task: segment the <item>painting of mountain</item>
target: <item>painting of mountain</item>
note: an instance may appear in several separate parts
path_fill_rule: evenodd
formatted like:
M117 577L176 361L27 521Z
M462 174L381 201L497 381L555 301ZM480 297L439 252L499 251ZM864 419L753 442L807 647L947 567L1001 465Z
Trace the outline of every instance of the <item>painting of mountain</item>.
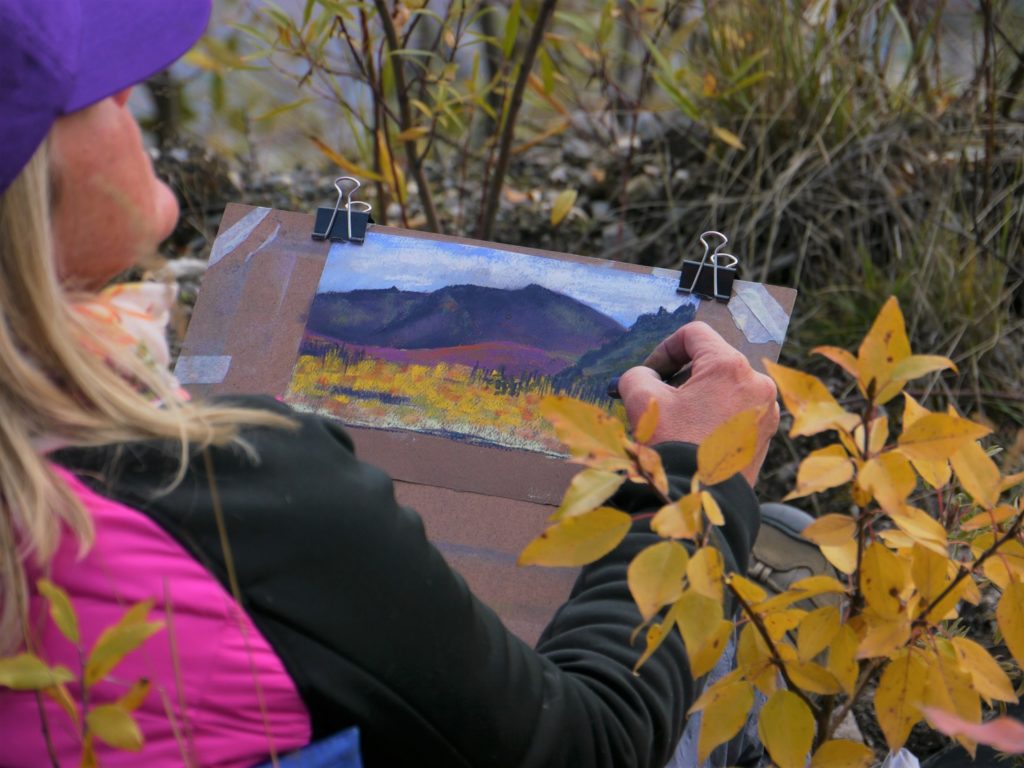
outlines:
M642 361L658 341L693 318L699 300L675 293L675 277L613 269L608 262L579 262L529 255L489 246L377 233L362 246L333 245L307 320L307 325L286 399L297 408L329 415L355 426L416 431L470 442L556 454L561 452L552 430L538 413L539 403L548 394L565 393L615 411L617 405L605 395L609 378Z

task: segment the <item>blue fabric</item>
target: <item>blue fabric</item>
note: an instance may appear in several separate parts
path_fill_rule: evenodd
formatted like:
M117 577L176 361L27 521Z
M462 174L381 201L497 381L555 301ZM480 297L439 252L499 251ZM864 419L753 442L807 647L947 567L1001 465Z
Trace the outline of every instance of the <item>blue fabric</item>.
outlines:
M698 712L689 717L682 737L673 757L665 768L722 768L739 764L756 765L768 763L757 733L757 720L766 700L760 691L755 691L755 703L741 731L730 741L716 748L704 762L697 761L697 745L702 713ZM737 634L734 630L730 641L716 665L707 675L703 682L702 689L709 687L735 668Z
M351 727L330 737L314 743L279 759L277 765L281 768L363 768L359 745L359 732L357 727ZM272 768L272 761L261 764L258 768Z

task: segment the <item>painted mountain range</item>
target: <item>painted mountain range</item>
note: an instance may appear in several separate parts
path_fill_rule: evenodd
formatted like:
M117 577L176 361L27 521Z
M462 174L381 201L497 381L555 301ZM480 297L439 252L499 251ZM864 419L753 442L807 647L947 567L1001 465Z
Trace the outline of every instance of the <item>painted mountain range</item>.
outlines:
M655 314L641 315L629 329L583 302L534 284L516 290L454 284L428 293L405 291L396 288L319 293L311 308L302 352L317 355L327 345L340 346L391 362L407 364L458 363L488 370L500 370L506 376L549 375L558 389L596 400L605 390L608 378L643 360L660 340L693 318L695 307L686 302L672 313L663 309Z

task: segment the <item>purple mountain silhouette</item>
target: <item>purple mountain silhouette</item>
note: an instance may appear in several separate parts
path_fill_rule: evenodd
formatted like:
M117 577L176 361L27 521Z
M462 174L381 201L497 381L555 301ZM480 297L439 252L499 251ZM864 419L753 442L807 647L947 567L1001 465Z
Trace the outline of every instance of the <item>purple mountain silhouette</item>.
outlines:
M577 356L620 337L626 330L612 318L572 298L533 283L525 288L511 290L467 285L452 285L427 293L401 291L396 288L319 293L313 302L307 327L309 333L361 346L411 350L447 348L491 342L505 342L568 356Z

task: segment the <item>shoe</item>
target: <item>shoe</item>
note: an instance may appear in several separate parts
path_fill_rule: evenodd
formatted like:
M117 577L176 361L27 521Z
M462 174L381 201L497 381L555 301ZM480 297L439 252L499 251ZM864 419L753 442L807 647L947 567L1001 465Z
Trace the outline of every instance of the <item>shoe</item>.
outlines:
M751 554L748 577L765 587L771 595L786 591L796 581L815 575L827 575L839 578L837 573L815 544L802 537L801 533L815 518L794 507L779 503L767 503L760 506L762 524ZM811 609L838 604L838 597L833 594L825 594L801 602L799 606Z

